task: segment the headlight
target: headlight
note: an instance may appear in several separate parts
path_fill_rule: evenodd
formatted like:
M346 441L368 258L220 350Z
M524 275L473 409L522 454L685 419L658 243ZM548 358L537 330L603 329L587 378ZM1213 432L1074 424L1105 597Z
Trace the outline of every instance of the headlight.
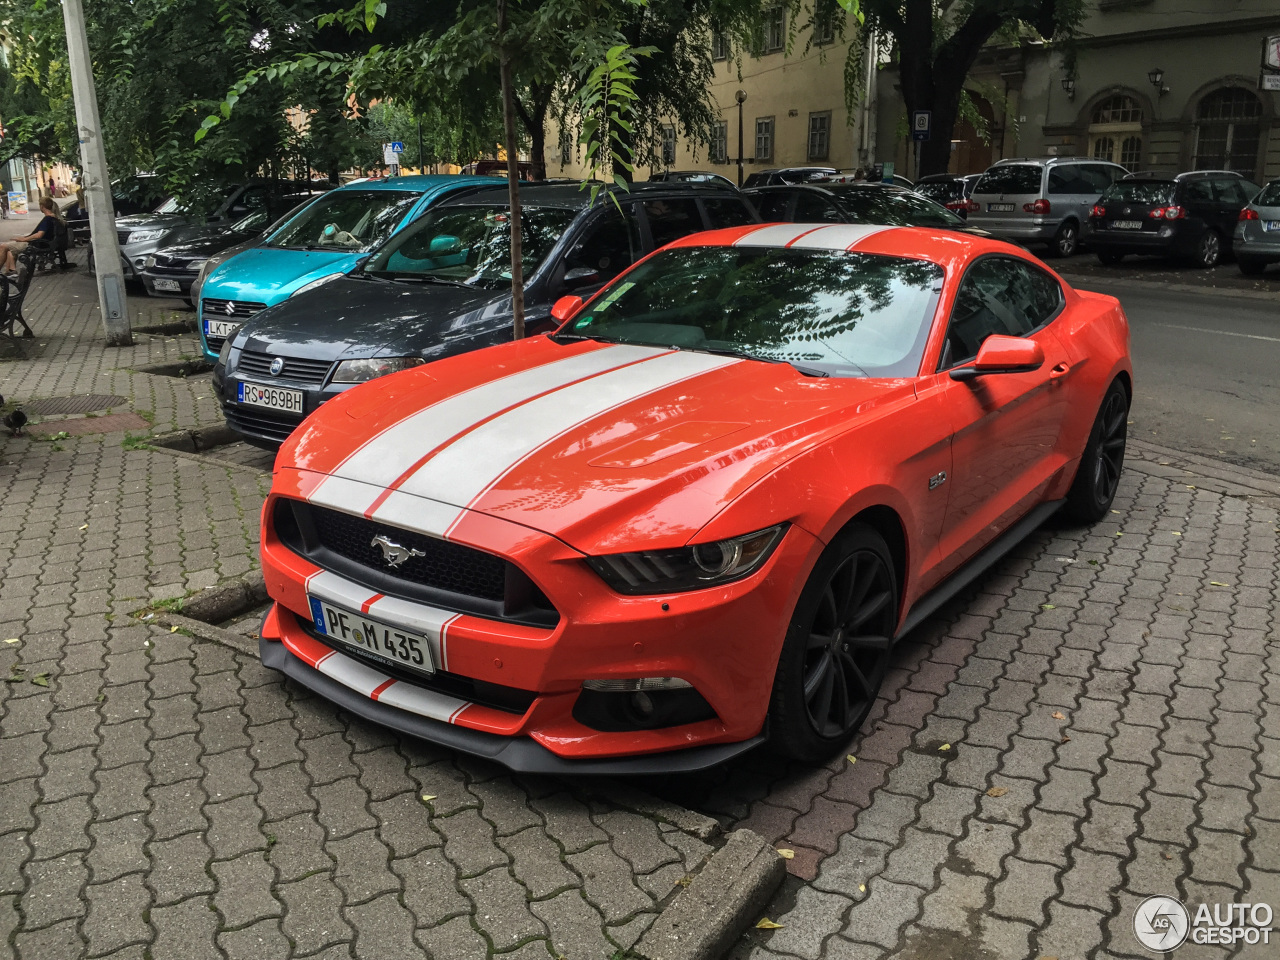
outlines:
M780 524L760 531L719 541L674 549L616 554L589 558L587 562L617 592L630 595L656 594L694 590L730 582L747 576L763 564L782 537L787 524Z
M203 271L205 266L209 262L206 260L193 260L188 263L187 268L190 269L197 269L199 276L199 272Z
M155 240L159 239L167 234L167 229L150 229L130 232L126 243L131 244Z
M385 357L363 359L345 360L340 363L333 377L334 383L360 383L417 366L426 362L420 357Z
M293 292L290 297L298 295L307 292L333 280L345 275L341 271L325 276L304 285Z
M232 340L234 336L234 332L226 338L219 353L217 364L226 369L232 347Z

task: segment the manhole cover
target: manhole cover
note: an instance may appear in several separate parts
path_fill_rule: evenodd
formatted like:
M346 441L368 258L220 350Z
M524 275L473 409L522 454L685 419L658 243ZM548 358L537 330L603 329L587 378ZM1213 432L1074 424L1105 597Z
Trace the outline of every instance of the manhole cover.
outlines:
M38 399L20 405L25 413L45 416L54 415L82 414L127 404L127 397L105 395L88 395L84 396L60 397Z

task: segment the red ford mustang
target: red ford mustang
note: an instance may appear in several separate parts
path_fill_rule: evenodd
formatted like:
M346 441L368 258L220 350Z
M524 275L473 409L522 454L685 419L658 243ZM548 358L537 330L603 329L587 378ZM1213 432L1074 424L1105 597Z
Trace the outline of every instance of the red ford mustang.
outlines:
M313 414L282 448L263 517L262 560L273 607L262 630L262 661L359 716L526 771L627 773L690 770L718 763L765 741L792 756L817 760L842 747L871 709L894 642L1061 506L1084 523L1106 516L1120 479L1132 387L1127 320L1115 298L1074 290L1021 249L992 240L913 228L789 224L735 228L682 239L628 270L588 302L561 300L558 332L446 359L357 387Z

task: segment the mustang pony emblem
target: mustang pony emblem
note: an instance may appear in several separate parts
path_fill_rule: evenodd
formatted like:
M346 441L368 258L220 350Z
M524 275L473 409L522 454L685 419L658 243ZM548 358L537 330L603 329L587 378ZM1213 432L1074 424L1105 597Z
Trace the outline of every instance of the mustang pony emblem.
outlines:
M425 556L425 552L412 548L407 548L393 541L385 535L378 535L370 541L370 546L376 546L380 548L384 559L390 567L398 567L410 558Z

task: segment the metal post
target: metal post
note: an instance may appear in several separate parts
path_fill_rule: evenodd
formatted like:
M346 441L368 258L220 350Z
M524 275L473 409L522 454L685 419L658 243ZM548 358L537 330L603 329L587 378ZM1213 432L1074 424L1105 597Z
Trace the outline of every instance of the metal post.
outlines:
M115 223L115 215L94 82L82 0L62 0L82 166L84 171L83 188L87 199L101 315L108 346L128 346L133 344Z
M419 154L419 173L423 175L426 171L423 144L421 117L417 117L417 127Z
M746 92L740 89L734 94L738 107L738 145L737 168L737 177L739 189L743 184L744 135L743 124L743 105L747 97Z

